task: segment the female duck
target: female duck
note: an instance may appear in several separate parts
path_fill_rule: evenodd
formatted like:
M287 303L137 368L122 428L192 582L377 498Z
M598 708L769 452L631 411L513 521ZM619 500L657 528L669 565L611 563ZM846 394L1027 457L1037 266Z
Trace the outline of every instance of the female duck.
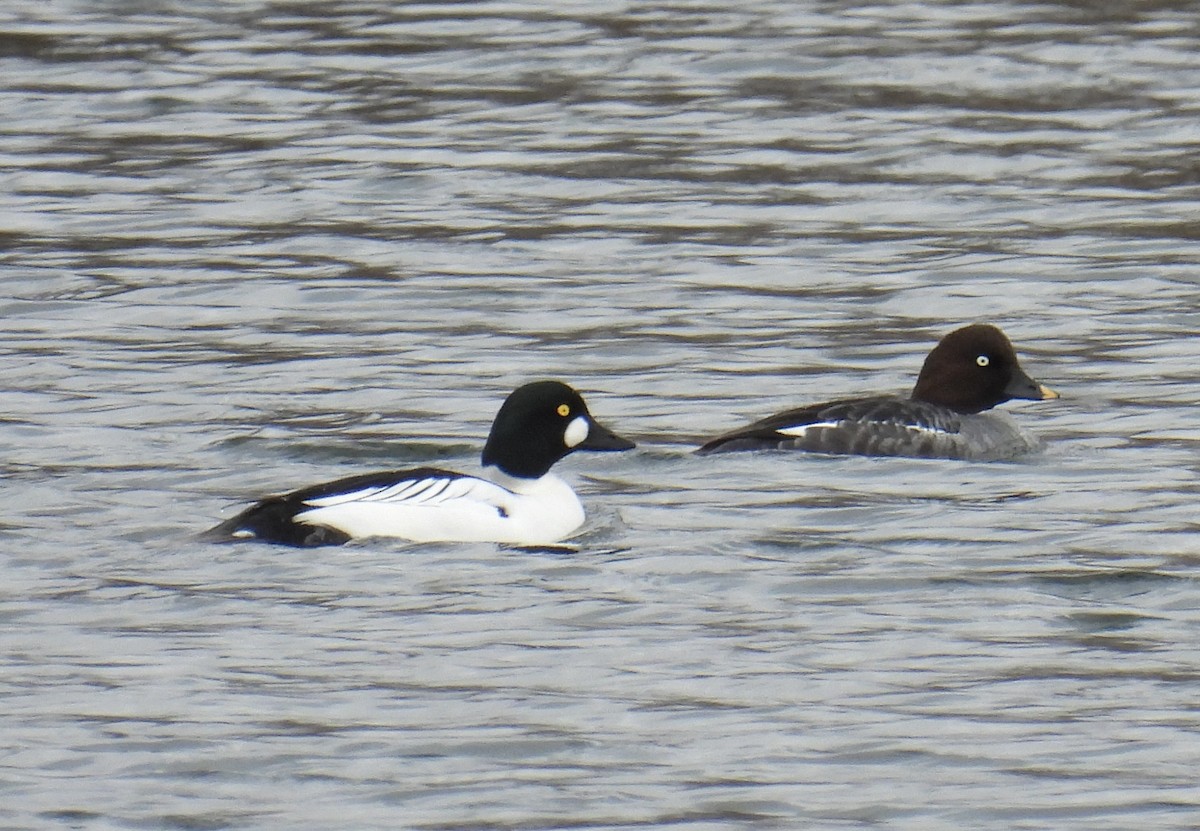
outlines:
M435 468L420 468L355 476L264 499L203 535L208 539L257 539L296 546L337 545L359 537L391 537L417 542L474 541L543 546L560 541L583 523L585 511L572 489L549 470L558 461L575 450L625 450L636 446L595 422L579 392L556 380L526 384L511 393L499 410L482 453L482 465L496 468L489 479Z
M1021 368L1012 345L1001 330L990 324L973 324L946 335L927 356L911 396L877 396L839 400L786 411L712 439L699 448L700 453L765 449L790 449L836 454L992 460L1008 458L1036 448L1038 440L1022 431L1006 414L984 412L1011 399L1045 400L1058 398L1059 394L1031 379Z

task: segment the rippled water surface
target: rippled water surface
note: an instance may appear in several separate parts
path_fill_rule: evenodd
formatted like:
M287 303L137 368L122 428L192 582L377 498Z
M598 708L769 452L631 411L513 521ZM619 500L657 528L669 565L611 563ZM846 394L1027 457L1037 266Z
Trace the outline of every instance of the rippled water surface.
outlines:
M1200 22L1191 3L748 3L13 2L0 7L0 127L4 511L0 519L0 826L7 828L616 829L620 828L1183 829L1200 825L1200 538L1196 533ZM319 551L196 543L191 536L261 494L374 469L433 463L472 471L495 408L515 385L542 376L571 381L603 421L640 442L634 453L572 456L561 466L590 511L575 553L370 542ZM1003 326L1033 377L1063 392L1063 400L1004 407L1047 441L1044 453L1002 464L758 454L691 457L695 441L788 406L850 394L907 389L936 338L973 319Z

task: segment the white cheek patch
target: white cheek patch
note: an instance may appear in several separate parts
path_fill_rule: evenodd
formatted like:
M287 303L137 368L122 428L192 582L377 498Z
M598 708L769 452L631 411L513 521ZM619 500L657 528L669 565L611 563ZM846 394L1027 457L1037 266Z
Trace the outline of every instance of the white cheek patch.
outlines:
M564 433L564 443L569 448L574 448L584 441L588 436L590 429L588 420L583 416L579 416L570 422Z

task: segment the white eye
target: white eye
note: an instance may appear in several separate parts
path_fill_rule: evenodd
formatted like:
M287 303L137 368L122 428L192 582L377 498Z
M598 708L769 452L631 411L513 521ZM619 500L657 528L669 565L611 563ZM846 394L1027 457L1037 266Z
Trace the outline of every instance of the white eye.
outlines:
M582 416L578 416L570 422L565 430L563 439L566 447L573 448L580 444L587 438L590 431L588 420Z
M981 367L987 367L990 363L990 358L986 355L979 355L976 359L977 365Z

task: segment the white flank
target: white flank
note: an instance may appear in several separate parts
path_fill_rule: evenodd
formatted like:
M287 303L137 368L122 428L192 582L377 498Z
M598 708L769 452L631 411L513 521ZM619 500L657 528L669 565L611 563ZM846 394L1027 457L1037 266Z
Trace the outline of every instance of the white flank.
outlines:
M519 493L490 481L474 477L446 478L433 477L310 500L311 509L296 515L297 522L334 528L354 537L391 537L417 542L458 541L494 542L527 545L550 544L559 541L584 522L583 507L569 485L551 473L536 480L522 480Z

